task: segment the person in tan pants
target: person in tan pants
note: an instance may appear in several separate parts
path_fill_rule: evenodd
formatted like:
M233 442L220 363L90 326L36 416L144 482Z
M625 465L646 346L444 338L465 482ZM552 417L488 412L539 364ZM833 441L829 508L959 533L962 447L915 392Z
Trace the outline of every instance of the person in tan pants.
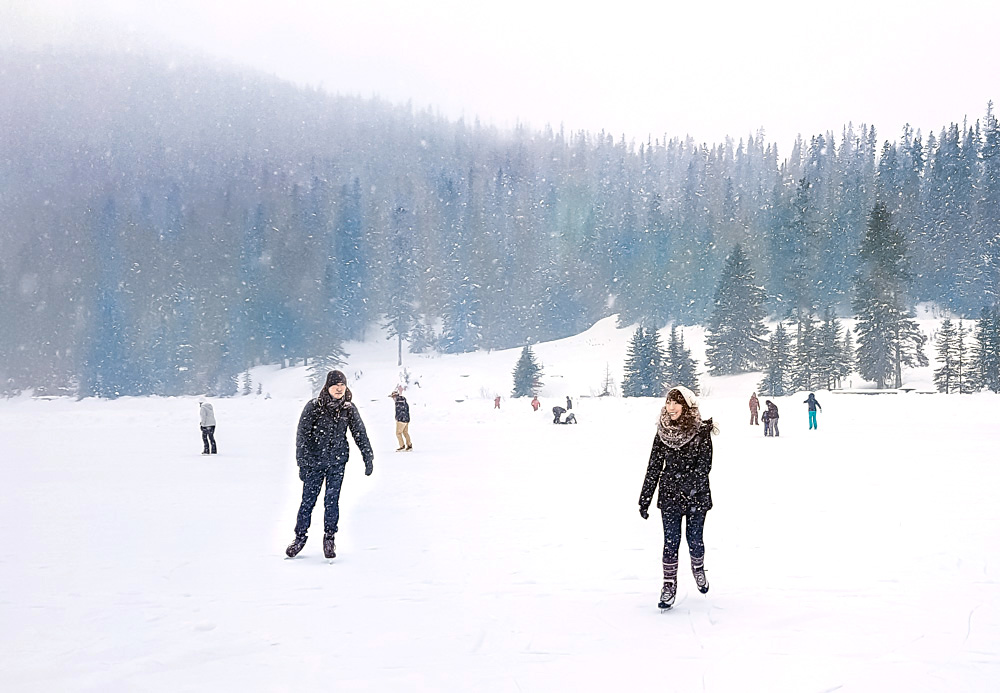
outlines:
M394 399L395 405L396 435L399 443L399 446L396 451L412 451L412 445L408 430L410 419L409 409L407 401L403 395L398 391L394 391L389 396Z

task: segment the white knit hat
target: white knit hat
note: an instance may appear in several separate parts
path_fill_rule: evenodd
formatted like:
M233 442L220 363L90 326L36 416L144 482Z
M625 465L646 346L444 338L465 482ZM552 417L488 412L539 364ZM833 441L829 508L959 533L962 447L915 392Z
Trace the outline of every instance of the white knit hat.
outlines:
M670 388L670 390L676 390L682 395L689 408L696 408L698 404L697 396L688 388L682 385L677 385Z

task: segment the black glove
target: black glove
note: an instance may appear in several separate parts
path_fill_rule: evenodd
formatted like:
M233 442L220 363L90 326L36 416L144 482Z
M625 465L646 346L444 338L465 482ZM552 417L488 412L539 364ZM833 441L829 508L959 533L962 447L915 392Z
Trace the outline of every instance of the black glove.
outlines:
M366 461L365 464L365 474L366 476L370 476L372 474L373 470L373 463L370 461Z
M639 512L642 518L647 520L649 516L648 509L643 507L640 507Z

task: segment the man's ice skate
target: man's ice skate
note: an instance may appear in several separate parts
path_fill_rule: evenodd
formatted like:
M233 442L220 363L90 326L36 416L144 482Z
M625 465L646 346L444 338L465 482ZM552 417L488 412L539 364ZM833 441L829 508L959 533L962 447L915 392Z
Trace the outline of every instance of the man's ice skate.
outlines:
M286 549L286 556L289 558L293 558L302 550L306 543L307 539L307 535L296 535L294 540Z

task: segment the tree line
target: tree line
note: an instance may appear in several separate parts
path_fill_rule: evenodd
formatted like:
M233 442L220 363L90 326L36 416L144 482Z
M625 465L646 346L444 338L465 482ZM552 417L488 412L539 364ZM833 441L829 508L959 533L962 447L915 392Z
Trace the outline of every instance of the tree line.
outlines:
M246 71L143 55L6 52L0 72L0 221L0 389L98 396L237 392L241 373L254 364L307 362L320 369L349 358L344 345L379 324L402 346L448 352L510 347L577 334L610 313L654 331L668 324L711 324L719 305L736 297L716 295L735 247L755 269L763 313L806 330L806 315L880 315L884 293L859 296L856 277L871 265L864 243L871 211L881 202L908 250L906 291L888 298L907 311L919 301L934 301L966 319L995 306L1000 275L1000 134L990 105L981 122L952 124L925 136L909 129L880 145L874 128L863 125L801 139L786 156L761 133L710 145L668 134L638 142L604 133L494 128L374 100L336 96ZM744 356L719 351L710 362L732 357L737 368Z

